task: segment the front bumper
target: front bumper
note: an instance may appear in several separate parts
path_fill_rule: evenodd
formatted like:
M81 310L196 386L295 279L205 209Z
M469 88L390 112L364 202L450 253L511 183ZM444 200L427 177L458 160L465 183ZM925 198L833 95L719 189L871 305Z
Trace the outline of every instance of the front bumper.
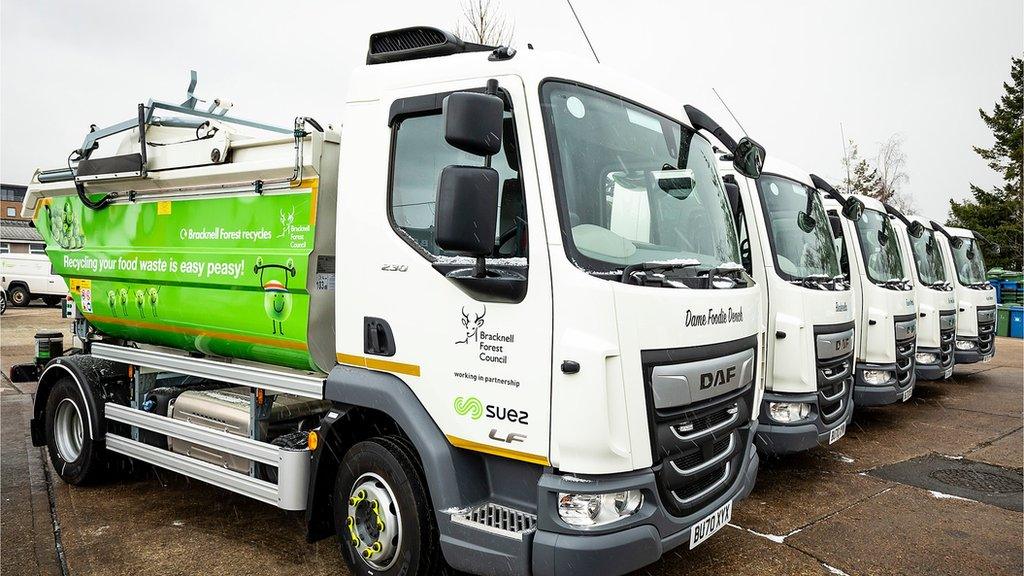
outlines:
M987 361L995 356L994 339L992 345L983 352L978 346L971 350L961 350L957 349L955 352L955 360L956 364L968 364ZM971 337L957 336L957 340L966 340L973 341L977 343L979 339L975 337Z
M655 478L656 469L622 475L566 479L567 477L549 473L543 475L539 484L541 508L538 520L538 528L533 537L531 568L533 576L618 576L641 568L658 560L666 551L690 542L690 529L701 520L731 501L735 502L746 497L754 486L760 459L751 443L744 454L742 467L729 490L694 513L684 517L673 516L665 510ZM575 529L562 522L557 513L557 496L559 492L604 493L630 489L642 490L645 502L639 511L618 525L592 530Z
M940 359L944 356L939 348L924 348L918 347L916 353L931 353L936 355L939 359L936 363L924 364L915 360L915 372L917 379L930 381L945 380L951 376L953 366L953 362L948 362L948 365L943 365Z
M907 382L901 387L897 378L892 378L888 384L876 385L867 383L864 378L864 371L869 370L887 371L896 373L896 364L864 364L857 364L854 389L854 404L860 406L882 406L896 403L904 400L905 395L908 390L912 390L916 382L916 375L914 371L910 371L910 376Z
M801 452L828 445L832 430L848 423L852 418L854 403L851 396L853 391L847 391L847 396L843 404L841 416L828 423L822 420L816 394L805 394L765 393L759 417L759 423L755 439L756 445L764 454L778 456ZM768 402L803 402L812 404L812 411L808 419L792 424L777 423L768 416Z

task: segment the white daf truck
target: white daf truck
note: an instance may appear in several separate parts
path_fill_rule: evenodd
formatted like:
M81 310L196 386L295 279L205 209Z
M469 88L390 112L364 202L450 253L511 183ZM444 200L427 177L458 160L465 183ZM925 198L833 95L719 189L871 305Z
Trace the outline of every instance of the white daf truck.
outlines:
M955 360L956 364L965 364L990 361L995 353L996 301L995 290L987 281L985 265L977 234L970 230L951 227L945 228L932 220L932 228L941 234L937 237L946 258L957 301Z
M202 106L191 88L184 104L150 101L126 122L90 132L71 158L74 167L36 173L23 206L47 239L49 255L71 286L80 350L43 366L31 426L34 444L47 446L56 472L69 484L87 483L119 455L151 463L289 510L305 510L310 541L336 536L354 574L440 574L452 568L480 574L615 575L638 569L678 546L696 547L730 521L733 503L750 493L759 464L753 441L758 419L762 292L739 265L740 249L713 148L700 129L729 141L740 172L757 177L765 150L745 137L737 144L704 114L606 67L565 56L467 44L438 29L419 27L371 35L367 64L354 72L344 110L344 136L303 116L284 129L230 117L221 99Z
M917 325L917 308L912 285L908 277L900 244L884 205L876 199L860 195L843 196L820 177L812 175L812 180L818 189L825 191L830 197L825 204L840 255L840 265L853 287L857 329L854 403L858 406L876 406L908 401L912 395L916 377L914 369ZM840 217L844 206L852 197L863 204L862 212L855 221Z
M886 203L886 209L899 239L906 269L913 285L918 318L917 343L915 358L915 371L918 379L929 380L943 380L951 377L955 360L954 355L954 344L956 328L957 302L952 283L948 281L946 267L939 242L927 219L919 216L907 216Z
M767 160L761 176L755 180L739 174L724 155L719 168L725 176L740 240L742 262L760 288L767 331L766 345L765 390L755 442L764 453L778 455L803 451L836 442L844 433L853 412L854 343L855 339L853 292L842 274L830 226L819 194L810 181L809 173L773 158Z

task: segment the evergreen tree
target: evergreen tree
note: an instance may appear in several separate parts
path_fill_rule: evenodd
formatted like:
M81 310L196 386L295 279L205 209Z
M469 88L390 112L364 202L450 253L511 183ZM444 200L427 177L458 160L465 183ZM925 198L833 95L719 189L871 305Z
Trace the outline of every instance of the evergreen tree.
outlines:
M974 147L974 151L987 161L990 168L1003 175L1003 184L988 191L972 184L970 189L974 198L959 202L950 199L950 213L946 224L977 231L1000 246L1001 254L996 254L982 242L981 246L988 266L1020 270L1024 269L1024 174L1021 167L1024 160L1024 132L1021 127L1024 116L1024 65L1021 58L1013 57L1011 61L1011 83L1004 83L1005 94L995 104L991 114L979 109L980 117L992 131L995 142L991 148Z
M851 139L848 144L846 155L843 160L843 165L847 175L844 179L841 186L843 191L847 193L875 196L881 187L877 171L866 159L860 157L858 145Z

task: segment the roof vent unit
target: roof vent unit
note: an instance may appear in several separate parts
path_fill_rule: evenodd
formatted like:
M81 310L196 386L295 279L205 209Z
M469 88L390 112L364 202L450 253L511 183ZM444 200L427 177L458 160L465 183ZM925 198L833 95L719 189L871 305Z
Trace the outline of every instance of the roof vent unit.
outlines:
M496 47L465 42L448 32L432 27L417 26L395 30L375 33L370 36L369 45L366 62L368 65L436 57L467 52L492 51Z

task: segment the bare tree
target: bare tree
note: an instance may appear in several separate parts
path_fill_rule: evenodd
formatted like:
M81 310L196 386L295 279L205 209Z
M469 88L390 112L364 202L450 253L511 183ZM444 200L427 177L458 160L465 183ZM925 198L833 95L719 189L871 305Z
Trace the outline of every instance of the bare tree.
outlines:
M861 194L876 198L880 201L892 205L903 212L911 214L914 210L913 199L901 188L910 180L906 170L906 157L902 149L903 136L895 134L880 145L874 160L867 160L860 157L857 144L851 139L844 151L843 165L848 175L842 184L847 193Z
M460 4L462 17L455 25L455 34L464 41L495 46L510 46L514 38L515 28L514 21L507 17L502 9L500 0L461 0Z
M912 212L914 207L912 198L902 190L902 186L909 181L909 176L906 171L906 157L902 148L904 140L900 134L895 134L880 145L874 164L877 172L879 188L877 195L880 201L889 203L904 212Z

